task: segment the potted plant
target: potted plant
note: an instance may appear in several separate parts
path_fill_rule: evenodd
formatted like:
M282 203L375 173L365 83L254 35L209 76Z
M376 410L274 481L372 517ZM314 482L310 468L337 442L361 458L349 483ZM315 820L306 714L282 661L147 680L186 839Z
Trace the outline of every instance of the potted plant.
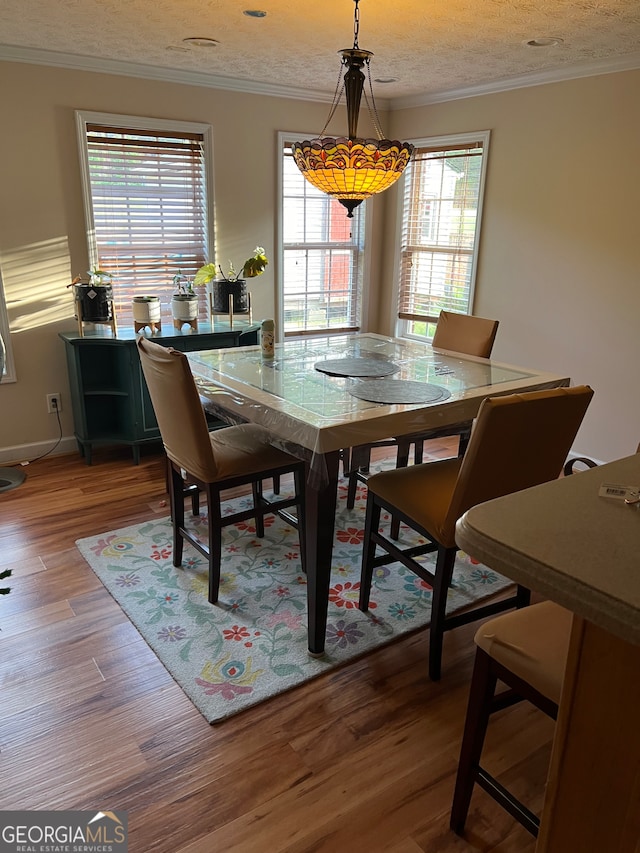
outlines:
M74 287L74 298L76 305L76 316L81 320L87 322L108 322L113 319L112 306L113 292L111 282L112 278L111 274L95 266L87 272L88 282L83 282L81 276L76 276L70 286Z
M197 322L198 310L198 299L196 294L193 289L193 283L179 270L173 278L173 282L175 289L172 299L172 313L174 320L174 326L185 323L192 323Z
M245 279L257 277L264 272L268 261L263 247L257 246L252 256L245 261L240 272L237 272L232 262L229 262L228 273L224 273L221 266L214 263L207 263L198 270L194 278L194 285L207 285L212 297L212 312L217 313L229 313L231 307L233 313L249 313L249 299Z

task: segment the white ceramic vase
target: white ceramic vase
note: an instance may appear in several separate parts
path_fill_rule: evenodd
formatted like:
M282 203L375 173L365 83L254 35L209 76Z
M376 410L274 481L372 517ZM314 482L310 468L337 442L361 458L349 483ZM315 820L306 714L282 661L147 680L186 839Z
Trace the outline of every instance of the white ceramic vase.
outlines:
M133 298L132 306L133 308L133 316L135 324L155 324L161 321L161 304L158 296L139 296Z
M185 322L189 322L197 319L198 315L198 299L196 294L174 294L172 298L172 313L174 320Z

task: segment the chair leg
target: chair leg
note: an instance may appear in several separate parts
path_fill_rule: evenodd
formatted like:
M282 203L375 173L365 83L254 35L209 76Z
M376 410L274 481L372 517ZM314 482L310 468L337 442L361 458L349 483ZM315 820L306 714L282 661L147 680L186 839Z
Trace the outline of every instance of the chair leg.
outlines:
M460 434L459 441L458 453L458 457L462 457L465 455L466 451L470 438L470 431Z
M398 446L396 464L396 468L408 468L411 443L402 439L398 439ZM390 528L390 538L395 541L398 541L400 530L400 519L392 514ZM417 441L416 443L416 454L417 452Z
M279 496L280 492L280 475L274 475L272 479L272 489L274 494Z
M516 608L519 609L529 606L531 602L531 591L527 588L518 584L516 592Z
M255 515L256 535L259 538L263 538L265 534L264 523L264 507L263 496L262 481L254 481L252 484L253 499Z
M414 450L414 464L418 465L423 462L423 457L424 443L421 439L415 441Z
M458 835L462 834L468 813L472 794L476 779L496 687L497 678L491 666L491 658L483 650L477 648L471 684L455 787L450 819L450 827Z
M307 548L306 531L305 500L305 481L306 477L304 468L294 469L294 483L295 493L297 497L296 510L298 521L298 534L299 538L301 569L305 575L307 572L306 550Z
M400 530L400 519L396 516L392 516L390 526L390 538L395 541L399 540Z
M178 472L170 462L169 481L170 505L173 533L173 563L174 567L179 567L182 563L183 548L184 542L180 529L184 527L185 512L184 511L184 482L179 470Z
M358 606L361 611L367 612L369 603L373 572L373 562L375 557L376 545L372 538L372 532L377 532L380 524L381 506L376 502L373 494L369 493L367 500L365 526L359 598Z
M353 509L357 490L358 480L357 471L351 470L348 476L347 505L347 509Z
M192 513L195 517L200 515L200 510L199 491L197 487L194 490L191 495Z
M410 442L398 439L398 445L396 463L396 468L403 468L408 467L410 451Z
M348 477L351 472L351 448L345 448L340 451L340 456L342 463L342 467L343 477Z
M347 498L347 508L350 509L354 508L357 486L359 481L358 472L361 471L368 472L370 467L371 451L370 447L364 446L353 448L351 452L349 467L349 476Z
M208 513L208 537L209 559L209 589L208 600L212 605L218 601L221 572L222 528L220 492L208 486L207 491Z
M429 650L429 677L436 682L441 676L441 664L446 613L447 597L453 573L457 549L439 547L437 557L434 582L432 592L432 601Z

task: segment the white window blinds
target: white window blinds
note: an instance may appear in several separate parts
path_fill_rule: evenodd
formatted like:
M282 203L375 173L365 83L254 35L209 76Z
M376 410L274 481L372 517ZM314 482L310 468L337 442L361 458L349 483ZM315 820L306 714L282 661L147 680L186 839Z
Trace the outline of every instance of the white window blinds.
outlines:
M131 320L132 296L153 294L168 302L174 289L173 278L179 271L191 280L196 271L207 259L207 215L205 165L202 134L179 131L151 130L86 123L86 149L93 227L93 244L90 248L91 261L111 274L118 320ZM206 314L205 297L202 293L201 314Z
M405 172L402 220L398 317L407 322L409 333L422 334L427 324L435 322L441 309L467 314L471 310L480 219L481 195L483 184L486 141L479 139L468 142L429 146L417 146L413 158Z
M285 142L283 151L282 180L283 286L282 300L285 335L316 334L325 331L357 331L360 326L364 247L364 204L355 209L353 219L347 218L345 209L339 202L316 189L304 178L294 162L289 142Z

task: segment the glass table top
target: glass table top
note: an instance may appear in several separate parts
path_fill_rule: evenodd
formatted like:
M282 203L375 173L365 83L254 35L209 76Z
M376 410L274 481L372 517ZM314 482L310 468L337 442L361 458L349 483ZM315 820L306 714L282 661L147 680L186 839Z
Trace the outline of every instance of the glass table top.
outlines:
M360 334L296 340L277 345L273 361L263 361L259 347L249 347L195 352L189 355L193 371L199 380L209 380L230 390L251 395L251 390L263 392L296 410L304 410L311 420L339 421L382 407L395 410L423 408L426 403L406 404L383 404L359 399L348 392L354 385L371 379L329 375L314 366L328 359L378 359L392 362L401 368L385 381L409 380L443 388L446 392L440 399L426 405L437 406L442 402L458 399L474 390L536 377L536 373L489 361L435 350L426 344L368 334Z

